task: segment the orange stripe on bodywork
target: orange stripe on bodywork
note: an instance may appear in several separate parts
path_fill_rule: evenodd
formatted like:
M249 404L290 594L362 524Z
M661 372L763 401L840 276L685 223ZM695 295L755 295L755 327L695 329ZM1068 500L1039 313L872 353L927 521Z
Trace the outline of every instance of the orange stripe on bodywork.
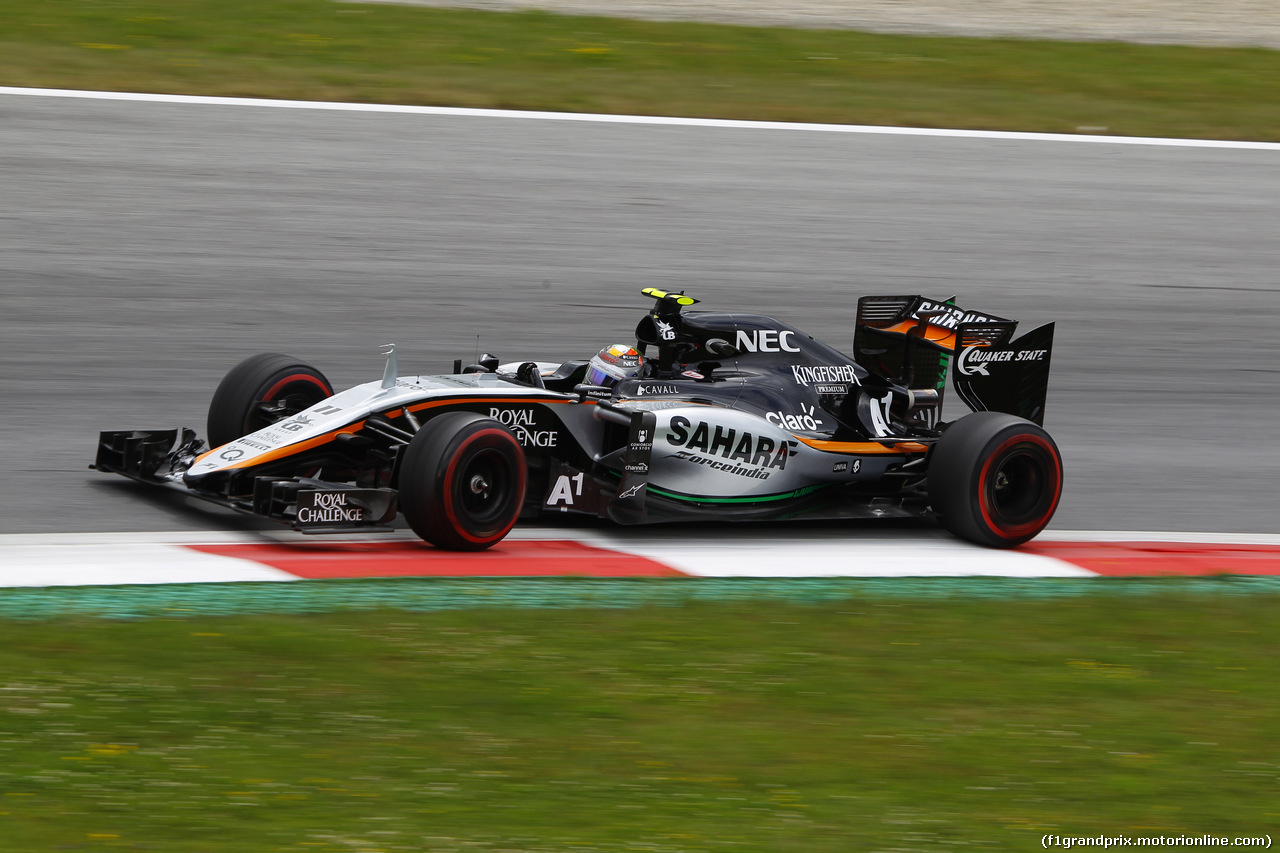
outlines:
M361 430L367 421L363 420L325 434L302 442L284 446L255 457L227 466L223 470L236 469L271 461L305 451L332 441L342 434L350 434ZM424 403L408 407L411 412L452 404L479 403L495 403L494 398L478 398L452 398ZM557 404L578 403L574 400L566 400L535 398L502 398L501 402L522 404L543 403ZM401 409L383 414L388 418L401 417ZM215 448L198 457L196 462L214 452ZM594 406L594 400L587 403Z
M890 455L917 454L927 452L930 446L916 442L898 442L890 446L877 442L842 442L807 438L796 435L797 439L812 448L826 452L861 455ZM358 432L366 424L363 420L326 434L295 444L285 446L225 467L223 470L237 469L272 461L311 449L333 441L340 435ZM499 400L489 397L451 398L431 401L407 407L411 413L442 406L481 403L577 405L595 405L597 401L535 398L503 398ZM403 407L383 414L389 419L401 416ZM215 448L197 457L197 461L214 452Z
M445 405L482 403L495 404L504 404L595 405L597 401L593 400L585 400L549 398L512 398L474 397L472 398L447 398L408 406L409 412L416 412ZM384 413L385 418L401 417L403 406L392 411Z
M801 436L794 436L799 440L807 445L816 449L828 452L864 455L893 455L923 453L928 451L929 446L918 442L898 442L890 446L875 442L843 442L805 438Z
M320 436L273 450L228 466L222 470L236 469L260 464L293 455L333 441L341 434L348 434L356 432L363 428L365 422L363 420Z
M810 439L799 436L794 437L816 449L831 452L870 455L895 455L928 452L929 446L916 442L899 442L889 447L877 442L840 442ZM580 402L576 400L533 398L504 398L500 400L485 397L481 398L454 398L432 401L408 407L411 413L434 407L452 404L481 403L501 403L533 404L538 403L559 404L596 405L596 400L584 400ZM399 416L402 412L398 409L393 412L385 413L388 418ZM678 401L684 404L689 401Z

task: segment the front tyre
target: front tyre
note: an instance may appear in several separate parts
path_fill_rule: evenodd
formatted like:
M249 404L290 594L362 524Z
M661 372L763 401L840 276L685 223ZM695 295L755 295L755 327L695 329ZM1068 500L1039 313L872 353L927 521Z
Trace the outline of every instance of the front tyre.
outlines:
M946 430L931 453L928 475L928 494L933 511L948 530L960 538L991 547L1013 547L1032 539L1048 525L1060 501L1063 479L1062 459L1055 443L1043 429L1030 421L1003 413L979 412L959 419Z
M400 509L411 528L421 538L438 547L451 550L478 551L489 547L503 539L515 524L525 497L527 468L524 452L514 435L497 420L466 412L450 412L430 420L414 437L402 456L398 476Z
M215 448L296 414L334 395L331 384L321 372L305 362L291 356L277 353L262 353L245 359L229 371L217 388L210 403L207 425L209 445Z

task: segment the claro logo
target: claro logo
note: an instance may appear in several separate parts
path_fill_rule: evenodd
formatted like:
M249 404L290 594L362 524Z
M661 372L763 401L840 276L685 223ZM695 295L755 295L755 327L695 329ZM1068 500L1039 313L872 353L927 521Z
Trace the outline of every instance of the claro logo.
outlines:
M797 430L818 431L822 426L822 420L816 416L816 407L801 403L801 412L798 414L782 412L771 412L766 414L766 419L775 424L790 430Z

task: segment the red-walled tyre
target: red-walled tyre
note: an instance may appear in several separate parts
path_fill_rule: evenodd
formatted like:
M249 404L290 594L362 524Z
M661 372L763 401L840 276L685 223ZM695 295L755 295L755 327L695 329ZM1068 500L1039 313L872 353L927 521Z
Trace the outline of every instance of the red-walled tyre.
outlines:
M928 474L928 493L933 511L948 530L960 538L991 547L1013 547L1032 539L1048 525L1060 501L1063 479L1062 458L1056 445L1046 431L1030 421L1003 413L981 412L963 417L946 430L932 452Z
M297 358L277 353L262 353L245 359L229 371L217 388L211 400L207 422L209 447L217 447L289 417L333 395L332 385L321 372Z
M525 495L527 471L524 451L513 434L497 420L466 412L449 412L431 420L417 433L401 459L398 480L400 510L415 533L435 546L449 550L474 551L486 549L504 538L518 519Z

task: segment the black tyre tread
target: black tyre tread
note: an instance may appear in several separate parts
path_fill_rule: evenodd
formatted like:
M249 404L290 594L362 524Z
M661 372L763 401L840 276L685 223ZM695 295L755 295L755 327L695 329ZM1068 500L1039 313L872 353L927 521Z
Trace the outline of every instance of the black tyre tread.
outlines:
M453 525L447 516L444 504L444 490L451 487L445 480L450 460L467 437L484 429L497 428L509 434L509 430L496 420L472 412L448 412L432 419L423 426L403 454L397 476L400 510L406 521L420 538L442 549L465 551L483 550L501 540L519 515L524 499L524 477L520 476L521 486L514 495L512 505L500 524L501 534L487 541L475 542L462 535ZM519 476L525 473L524 451L512 436Z
M1046 431L1031 421L1012 415L994 412L978 412L959 419L944 433L933 451L929 462L928 493L934 513L949 531L960 538L983 545L1002 548L1015 547L1035 537L1052 518L1061 492L1061 456L1055 443ZM1058 469L1057 495L1053 499L1052 507L1034 530L1012 537L993 531L982 518L979 478L986 455L1008 439L1021 433L1034 436L1045 441L1052 450Z
M210 447L217 447L247 434L246 423L252 407L261 401L261 395L277 381L290 373L304 373L320 380L328 390L327 397L333 394L332 385L320 371L301 359L281 353L261 353L246 358L228 372L215 391L210 403L207 422L207 436Z

